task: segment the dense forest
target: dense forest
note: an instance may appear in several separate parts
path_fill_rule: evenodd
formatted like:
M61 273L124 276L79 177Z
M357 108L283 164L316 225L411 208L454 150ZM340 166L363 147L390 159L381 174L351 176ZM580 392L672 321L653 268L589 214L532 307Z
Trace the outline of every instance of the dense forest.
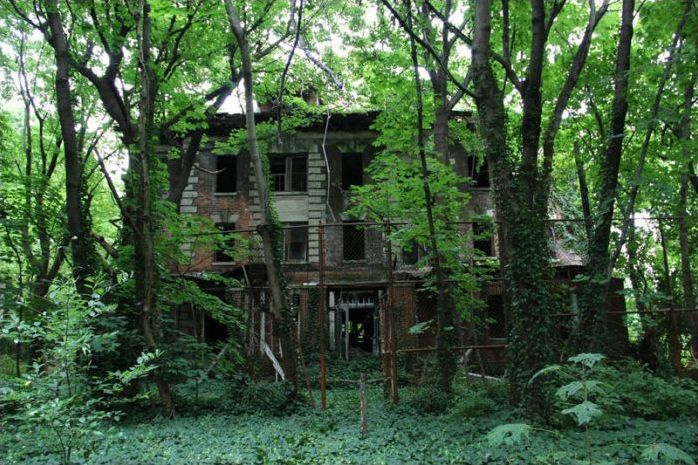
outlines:
M698 2L688 0L2 0L0 10L0 464L228 464L241 463L694 464L698 454L698 313L696 289L698 262L698 153L693 129L698 73Z

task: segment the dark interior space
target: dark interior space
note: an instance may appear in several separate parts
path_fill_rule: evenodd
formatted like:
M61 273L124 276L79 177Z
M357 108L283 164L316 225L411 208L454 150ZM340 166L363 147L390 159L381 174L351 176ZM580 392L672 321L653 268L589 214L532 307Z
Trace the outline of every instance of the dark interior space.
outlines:
M350 261L363 260L366 258L365 251L365 237L364 230L361 226L353 224L348 224L343 226L343 260Z
M353 186L359 186L363 185L363 178L362 153L348 153L346 154L342 154L342 190L349 190Z
M213 344L226 341L228 337L228 331L227 326L207 314L204 314L204 326L205 330L204 335L204 341L209 344Z
M490 257L494 256L494 251L492 237L492 227L489 221L487 222L477 222L473 223L473 248L480 251L486 256Z
M358 348L366 352L371 353L373 348L374 330L374 308L356 308L349 310L349 344L350 348Z
M487 295L487 308L488 330L490 338L507 338L507 331L503 303L503 299L501 294Z
M229 193L236 192L237 162L237 156L231 155L218 155L216 158L216 182L215 191L219 193Z
M472 187L479 188L490 188L490 182L489 173L486 161L478 160L472 156L468 156L468 174L473 180Z

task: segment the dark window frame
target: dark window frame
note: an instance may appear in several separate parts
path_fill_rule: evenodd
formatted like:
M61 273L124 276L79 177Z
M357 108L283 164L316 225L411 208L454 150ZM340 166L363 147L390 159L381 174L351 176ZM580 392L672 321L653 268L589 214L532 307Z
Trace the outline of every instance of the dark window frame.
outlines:
M308 261L309 244L308 223L306 222L290 222L284 224L284 243L283 252L284 262L289 263L307 263ZM298 244L303 244L303 253L297 255L299 256L290 256L294 254L293 243Z
M294 193L307 192L308 188L308 153L290 153L288 154L270 154L269 159L271 186L272 192L283 192Z

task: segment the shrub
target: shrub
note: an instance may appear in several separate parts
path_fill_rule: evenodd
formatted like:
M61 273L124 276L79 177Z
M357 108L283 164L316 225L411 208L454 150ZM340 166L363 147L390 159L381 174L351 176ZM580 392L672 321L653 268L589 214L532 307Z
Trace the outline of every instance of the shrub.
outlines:
M507 391L507 386L501 382L489 382L485 383L476 381L457 387L453 404L448 412L453 416L464 418L471 417L481 417L492 413L500 409L502 405L506 405L508 400Z
M673 418L685 415L696 415L698 411L698 383L694 380L683 378L665 378L654 375L636 362L629 362L613 366L601 367L598 371L596 377L608 387L608 392L606 408L615 413L655 420Z
M0 426L11 432L12 440L5 452L9 457L29 455L55 451L60 455L61 463L70 465L74 451L79 450L84 456L94 450L97 442L110 430L105 420L118 417L118 413L108 410L107 396L120 393L125 385L154 369L150 364L159 354L141 354L136 365L127 370L111 373L106 377L92 377L90 356L113 347L114 333L98 334L94 329L95 322L112 311L113 307L102 303L100 299L103 292L96 286L88 298L78 296L73 283L69 282L59 286L47 296L52 305L38 316L32 325L27 325L23 330L41 350L41 363L35 362L22 378L3 384L0 390L0 406L8 415L0 415Z
M403 390L403 398L402 402L405 408L407 408L418 414L441 414L447 411L453 400L452 396L435 387L429 386L427 387L417 388L409 390Z

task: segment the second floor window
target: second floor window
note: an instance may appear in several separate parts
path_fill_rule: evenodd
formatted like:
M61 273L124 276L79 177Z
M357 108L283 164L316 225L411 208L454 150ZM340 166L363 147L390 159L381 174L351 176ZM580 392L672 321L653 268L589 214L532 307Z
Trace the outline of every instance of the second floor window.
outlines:
M306 262L308 258L307 256L308 250L308 232L307 223L301 222L286 223L287 228L284 231L284 260L288 262Z
M216 155L216 178L215 193L232 193L236 192L237 162L237 157L234 155Z
M269 157L271 182L272 190L276 192L302 192L307 191L307 155L301 154L295 154L291 155L272 155Z

